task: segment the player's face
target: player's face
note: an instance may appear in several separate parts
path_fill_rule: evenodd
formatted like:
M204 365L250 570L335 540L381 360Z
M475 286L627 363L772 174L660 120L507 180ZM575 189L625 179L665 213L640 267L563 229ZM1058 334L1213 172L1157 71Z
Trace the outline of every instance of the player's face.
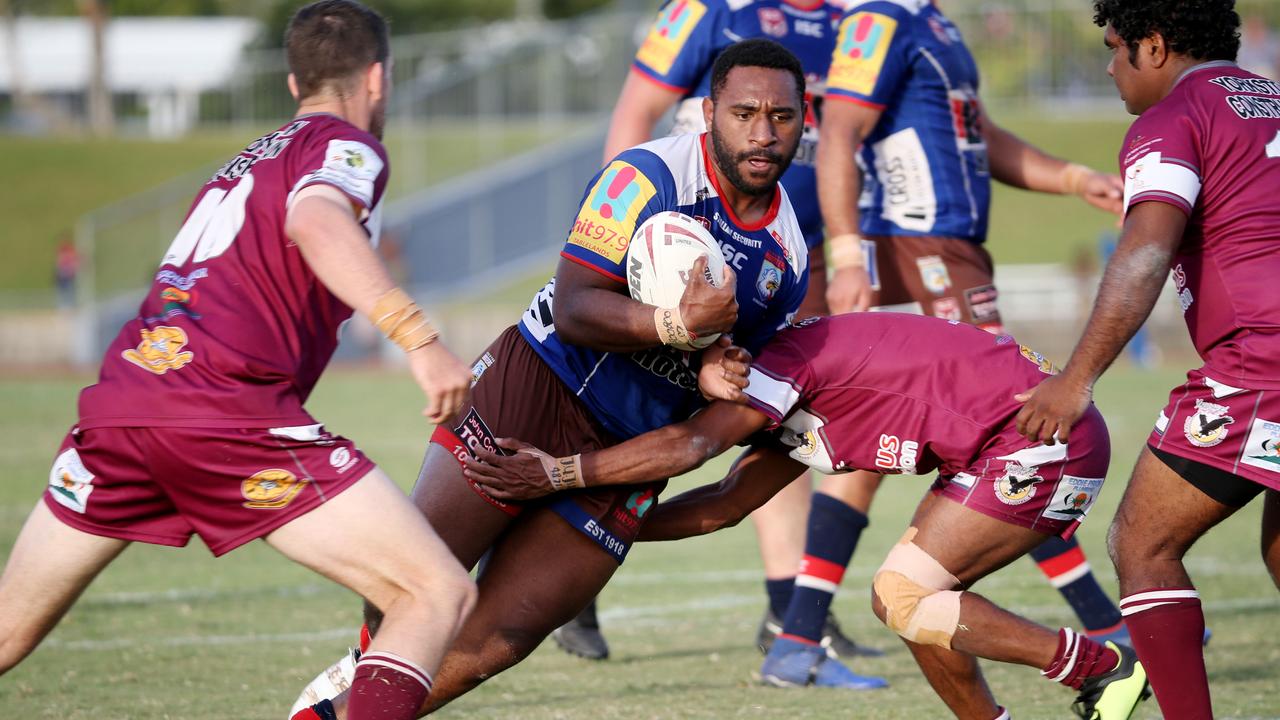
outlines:
M1149 58L1145 52L1149 40L1143 40L1135 57L1131 56L1129 47L1115 31L1113 27L1108 26L1104 35L1104 42L1110 51L1111 55L1107 71L1114 81L1128 112L1135 115L1139 115L1159 100L1159 78L1155 76Z
M715 101L704 108L717 167L738 191L748 195L760 195L772 192L778 180L791 162L797 149L803 128L803 102L793 76L786 70L741 66L731 69Z

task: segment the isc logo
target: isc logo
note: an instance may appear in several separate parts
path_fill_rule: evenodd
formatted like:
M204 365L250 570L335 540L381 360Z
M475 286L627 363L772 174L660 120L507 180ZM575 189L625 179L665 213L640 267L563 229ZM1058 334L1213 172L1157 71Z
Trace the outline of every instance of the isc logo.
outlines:
M821 22L802 20L796 20L794 27L797 34L818 38L823 38L823 26Z
M916 441L902 441L895 435L881 434L879 440L875 463L877 467L888 469L899 469L907 472L914 473L917 460L918 445Z

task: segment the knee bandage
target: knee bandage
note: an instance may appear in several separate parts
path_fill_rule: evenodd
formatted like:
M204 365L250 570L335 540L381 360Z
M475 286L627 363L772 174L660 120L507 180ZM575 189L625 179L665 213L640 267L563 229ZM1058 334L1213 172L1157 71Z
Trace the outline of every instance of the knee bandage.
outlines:
M959 623L961 592L953 589L961 582L932 557L912 541L918 530L913 526L892 549L874 577L873 590L885 609L885 624L908 641L938 646L950 649L952 638Z

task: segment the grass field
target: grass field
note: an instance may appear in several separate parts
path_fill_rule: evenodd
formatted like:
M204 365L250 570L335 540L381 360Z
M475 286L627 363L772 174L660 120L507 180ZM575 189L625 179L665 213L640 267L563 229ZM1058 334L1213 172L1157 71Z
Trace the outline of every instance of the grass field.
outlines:
M215 563L200 545L181 550L134 546L100 577L46 643L27 662L0 680L0 717L77 719L281 720L301 685L344 650L358 622L358 599L254 543ZM898 641L871 616L865 601L870 575L901 530L927 482L919 478L895 478L886 483L836 606L844 624L859 640L888 649L887 657L858 663L857 670L887 676L893 687L872 694L766 690L752 684L760 659L751 644L764 601L753 533L747 526L678 544L640 545L604 594L601 609L615 657L602 664L564 656L549 642L528 660L445 709L441 717L582 720L650 718L932 718L946 715ZM1215 638L1206 654L1219 717L1280 717L1275 668L1280 664L1280 601L1257 555L1259 509L1251 506L1215 530L1190 554ZM44 485L50 459L73 414L76 391L85 377L0 381L0 459L7 470L0 484L0 558L7 552L23 518ZM413 478L427 432L417 412L417 392L400 373L338 370L323 380L311 408L335 430L352 436L396 478ZM1116 587L1101 543L1134 455L1177 372L1139 373L1120 367L1100 387L1099 403L1109 419L1117 453L1107 490L1080 534L1107 588ZM981 583L978 589L1048 625L1072 622L1065 606L1030 562L1024 560ZM1031 669L987 665L997 696L1019 719L1067 717L1071 693L1037 677ZM674 483L674 489L717 478L722 463ZM1159 717L1153 702L1136 717Z

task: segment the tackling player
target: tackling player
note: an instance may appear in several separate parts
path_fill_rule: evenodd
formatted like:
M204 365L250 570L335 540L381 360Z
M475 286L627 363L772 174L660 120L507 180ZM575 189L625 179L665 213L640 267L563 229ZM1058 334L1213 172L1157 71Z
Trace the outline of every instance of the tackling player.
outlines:
M702 104L709 131L654 141L623 152L591 179L561 256L556 275L536 296L517 327L510 328L475 362L472 400L452 426L441 426L433 436L413 498L464 565L471 566L492 550L479 582L479 600L445 659L423 713L435 709L522 660L550 633L580 612L618 569L666 482L662 479L637 487L585 489L568 467L558 481L568 492L539 503L515 504L496 499L466 481L461 462L475 452L496 448L495 437L524 435L564 456L604 447L685 418L706 404L697 388L701 353L686 353L671 346L705 333L729 331L749 349L762 348L796 311L808 283L805 246L785 191L776 183L796 151L802 130L804 79L797 59L775 42L755 40L732 45L717 58L711 96ZM736 269L719 289L700 279L690 283L679 308L655 308L629 298L624 260L634 230L654 213L674 210L702 220ZM867 682L842 667L847 684ZM700 278L705 261L699 260L691 276ZM376 633L377 615L366 615ZM310 689L324 689L320 678Z
M78 422L67 435L52 466L47 491L21 531L0 581L0 674L14 666L40 642L95 576L133 541L182 547L196 533L217 556L260 537L282 554L352 589L387 612L382 632L355 668L350 718L408 719L429 694L432 675L476 595L473 582L402 492L351 441L327 432L302 407L336 347L339 327L357 309L405 350L411 373L427 398L426 416L437 422L453 415L466 396L469 371L445 348L410 297L395 286L375 253L388 166L380 138L390 84L387 27L380 15L351 0L324 0L297 10L285 35L290 90L300 105L295 119L250 144L206 182L162 261L137 317L125 324L104 357L99 382L81 393Z
M943 654L967 659L968 673L945 676L931 663L920 662L931 684L958 718L1006 718L985 684L973 656L1036 667L1048 678L1080 691L1077 710L1083 718L1126 719L1144 695L1146 678L1129 647L1099 642L1064 627L1056 633L1002 609L966 588L1055 535L1070 538L1093 504L1103 484L1109 460L1109 438L1101 414L1089 405L1069 445L1028 442L1019 436L1014 420L1019 408L1012 390L1055 371L1043 357L1004 334L997 335L957 322L908 315L855 313L809 320L780 333L751 366L744 404L720 401L690 419L600 451L572 457L554 457L516 441L500 439L497 446L516 455L482 452L466 473L487 492L501 498L532 497L555 489L555 468L573 466L586 486L643 482L688 471L763 430L778 429L777 441L790 449L756 448L718 485L699 488L661 505L642 533L646 540L676 539L732 525L775 493L803 464L823 472L940 473L904 535L889 554L873 580L873 606L878 616L905 639L917 659ZM776 668L789 675L819 673L836 664L814 646Z
M1243 70L1234 63L1239 45L1239 19L1232 0L1100 0L1093 5L1112 55L1108 69L1129 112L1138 115L1119 154L1125 181L1125 225L1118 247L1107 267L1092 316L1063 373L1031 390L1017 422L1027 438L1074 440L1074 424L1091 399L1093 385L1149 314L1171 271L1192 342L1205 364L1188 372L1187 382L1173 390L1138 461L1110 532L1110 552L1118 570L1125 618L1166 718L1211 718L1212 710L1200 636L1205 625L1200 600L1183 563L1184 554L1203 534L1265 491L1262 531L1263 559L1280 584L1280 302L1274 279L1280 275L1280 208L1274 196L1280 185L1280 83Z
M843 11L843 4L818 0L674 0L666 4L638 52L614 110L605 147L606 162L621 151L649 140L660 118L675 105L674 134L705 131L701 101L708 95L714 58L731 43L750 38L769 38L777 41L799 58L806 77L806 108L804 132L794 161L781 178L809 249L810 285L797 317L826 314L826 263L814 165L826 72L834 46L835 26ZM809 512L811 483L807 474L751 516L757 531L769 604L757 635L757 646L767 652L788 613L797 569L805 550L805 520ZM553 634L558 644L570 652L595 659L607 657L608 647L599 629L594 602L579 617ZM826 607L812 619L816 635L834 657L882 654L847 638ZM832 505L865 526L865 516L859 511L819 495L818 506ZM824 533L825 544L836 540L832 533Z
M977 68L956 26L929 0L878 0L852 4L842 19L830 66L817 173L834 274L827 295L833 313L871 309L910 312L972 323L993 332L1002 332L991 258L983 246L987 231L991 179L1028 190L1077 195L1096 208L1119 212L1120 180L1049 156L990 121L979 100ZM1124 628L1118 608L1100 587L1077 540L1050 539L1030 554L1072 607L1090 635L1124 641ZM826 554L827 565L844 566L847 554ZM830 594L814 590L812 603L830 603ZM870 498L847 500L856 507ZM874 475L863 480L874 489Z

